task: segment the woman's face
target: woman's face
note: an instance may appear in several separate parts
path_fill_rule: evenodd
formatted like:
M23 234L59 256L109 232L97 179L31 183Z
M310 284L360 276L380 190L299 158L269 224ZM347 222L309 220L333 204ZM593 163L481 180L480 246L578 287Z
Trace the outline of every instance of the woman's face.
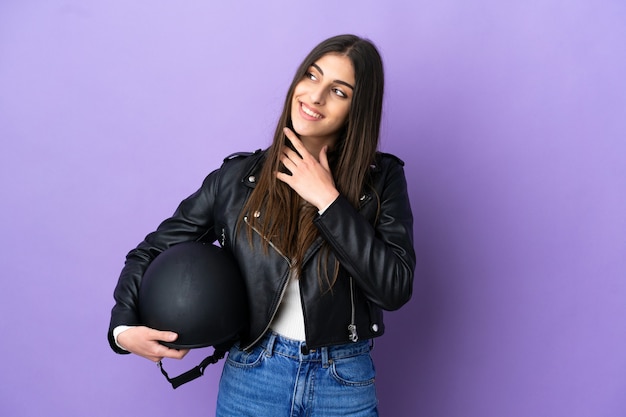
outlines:
M310 66L302 80L296 85L291 106L291 117L294 131L298 134L305 145L314 143L318 146L333 145L348 116L352 100L355 81L355 77L352 63L347 56L335 54L328 54L323 56Z

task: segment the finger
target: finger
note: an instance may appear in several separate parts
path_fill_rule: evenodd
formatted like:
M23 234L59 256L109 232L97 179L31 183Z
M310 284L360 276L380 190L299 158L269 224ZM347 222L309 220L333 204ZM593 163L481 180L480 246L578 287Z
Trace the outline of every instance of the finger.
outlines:
M299 155L301 157L306 154L306 149L300 140L294 132L290 129L286 127L283 130L287 138L291 143L293 146L295 150Z
M163 358L166 353L167 349L164 345L160 345L156 342L152 342L158 345L157 346L151 345L146 345L143 349L133 352L148 359L154 362L158 362Z
M168 347L156 341L152 341L149 346L146 346L146 352L145 356L151 360L156 361L160 360L164 358L180 359L184 357L188 351L188 349L177 349Z
M302 159L298 153L289 148L285 146L282 151L283 155L281 161L285 162L288 161L292 163L294 164L292 165L298 165L298 162L302 161Z
M296 166L295 163L286 155L284 153L280 160L282 164L282 168L279 170L282 172L288 171L289 174L291 174Z
M287 184L291 187L292 186L291 182L292 178L292 175L286 173L280 172L276 172L276 174L275 174L277 179Z
M182 359L189 351L189 349L168 349L165 353L164 351L163 357L165 357L175 359Z
M155 330L153 328L153 332L150 336L154 339L153 340L168 342L172 342L176 340L178 336L175 332Z

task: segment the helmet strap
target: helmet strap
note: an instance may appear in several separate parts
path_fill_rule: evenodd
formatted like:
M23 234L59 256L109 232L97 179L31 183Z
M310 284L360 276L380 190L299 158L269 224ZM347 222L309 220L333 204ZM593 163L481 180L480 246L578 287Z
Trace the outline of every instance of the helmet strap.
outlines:
M199 365L188 371L176 377L170 377L163 367L161 360L157 364L161 372L174 389L203 375L205 369L208 365L216 363L225 356L227 349L220 348L216 347L212 355L205 358Z

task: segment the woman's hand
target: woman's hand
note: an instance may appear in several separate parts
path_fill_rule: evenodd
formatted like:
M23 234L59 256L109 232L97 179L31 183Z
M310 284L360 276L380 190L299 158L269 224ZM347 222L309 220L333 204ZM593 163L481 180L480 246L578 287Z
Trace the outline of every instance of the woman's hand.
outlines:
M188 349L179 350L169 348L159 343L159 341L172 342L176 340L178 334L168 331L161 331L142 326L136 326L128 329L119 334L117 340L119 345L130 352L148 359L154 362L158 362L164 358L182 359L188 353Z
M295 134L295 133L288 128L284 129L285 134L290 141L297 152L286 146L283 147L283 153L281 161L285 167L291 174L280 172L276 173L276 177L287 184L305 200L316 207L320 210L325 208L333 202L339 194L334 182L329 166L327 156L327 151L328 147L324 145L319 154L319 161L311 154L307 150Z

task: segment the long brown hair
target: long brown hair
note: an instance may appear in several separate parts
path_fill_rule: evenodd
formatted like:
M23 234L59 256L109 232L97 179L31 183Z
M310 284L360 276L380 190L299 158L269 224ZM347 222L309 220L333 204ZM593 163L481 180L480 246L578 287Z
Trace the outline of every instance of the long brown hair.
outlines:
M344 55L351 60L355 75L355 83L351 105L347 120L333 148L328 154L330 166L338 191L356 207L366 182L368 173L378 147L384 86L383 64L379 52L371 41L349 34L332 37L318 44L306 57L297 69L288 91L281 116L276 127L272 144L267 151L266 159L255 188L243 209L242 216L247 216L247 220L264 238L264 247L267 251L269 242L291 260L293 267L300 271L306 252L319 234L313 222L318 210L304 201L286 184L276 179L275 174L280 168L281 149L285 142L284 126L292 128L291 117L291 105L295 88L313 64L323 56L330 53ZM338 270L336 263L332 280L326 275L328 289L333 286ZM248 237L251 243L252 229L248 228Z

